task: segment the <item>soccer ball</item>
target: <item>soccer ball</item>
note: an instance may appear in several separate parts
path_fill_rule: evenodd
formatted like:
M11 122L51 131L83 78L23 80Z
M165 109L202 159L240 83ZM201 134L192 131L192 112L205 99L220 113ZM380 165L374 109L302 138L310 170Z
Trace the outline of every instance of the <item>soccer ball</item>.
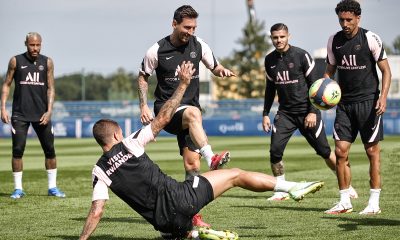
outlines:
M321 110L327 110L332 108L338 104L341 98L341 90L337 82L331 79L327 78L321 78L314 82L311 86L309 90L309 98L311 103L317 108Z

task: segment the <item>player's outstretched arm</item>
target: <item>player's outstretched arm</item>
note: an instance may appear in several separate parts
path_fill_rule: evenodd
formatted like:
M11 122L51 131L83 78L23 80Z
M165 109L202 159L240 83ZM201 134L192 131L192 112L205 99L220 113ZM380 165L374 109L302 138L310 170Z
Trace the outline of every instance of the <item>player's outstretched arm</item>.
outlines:
M81 240L85 240L89 238L96 228L101 218L103 213L106 200L96 200L92 202L91 208L88 215L83 229L79 239Z
M169 123L177 108L179 106L183 96L187 88L190 83L192 76L196 69L193 68L193 64L191 62L187 62L183 61L180 67L180 72L179 70L178 75L180 82L172 97L163 105L160 111L151 124L151 128L154 136L157 136L160 131Z
M231 70L226 68L220 64L216 66L214 70L212 70L213 74L216 76L223 77L227 77L236 76L236 74L232 71Z

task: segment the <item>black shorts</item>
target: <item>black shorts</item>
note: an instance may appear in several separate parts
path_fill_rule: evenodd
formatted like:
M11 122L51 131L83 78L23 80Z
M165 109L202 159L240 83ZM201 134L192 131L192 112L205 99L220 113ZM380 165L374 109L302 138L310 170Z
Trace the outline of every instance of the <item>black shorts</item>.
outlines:
M189 150L194 151L198 153L200 152L193 142L189 134L189 129L182 129L182 122L183 114L185 110L185 106L180 106L176 112L168 125L164 127L164 130L169 133L177 136L177 140L180 152L180 155L184 154L183 153L183 149L188 146Z
M353 143L357 136L358 132L360 132L361 139L364 144L368 143L377 142L383 140L383 115L376 115L376 111L375 107L376 103L376 100L368 100L358 103L353 103L347 104L339 103L336 110L336 117L335 119L333 136L335 140L342 141L347 141Z
M55 152L54 145L54 137L53 128L50 120L47 125L40 125L39 122L29 122L13 119L12 120L12 152L14 158L22 158L25 148L27 135L30 124L31 124L37 135L46 158L56 158Z
M159 194L156 206L156 229L164 233L170 233L176 237L186 237L188 232L193 229L192 222L192 217L200 211L200 210L214 199L212 186L208 180L200 175L192 177L185 181L170 189L165 189Z
M274 119L274 123L272 127L272 132L270 150L270 159L271 163L276 163L282 160L283 154L287 144L289 140L295 131L299 129L300 133L304 136L309 144L313 147L317 154L324 158L324 159L329 158L331 151L326 135L323 121L322 120L320 112L316 113L317 117L316 127L312 128L304 128L304 120L308 113L300 114L291 114L278 111Z

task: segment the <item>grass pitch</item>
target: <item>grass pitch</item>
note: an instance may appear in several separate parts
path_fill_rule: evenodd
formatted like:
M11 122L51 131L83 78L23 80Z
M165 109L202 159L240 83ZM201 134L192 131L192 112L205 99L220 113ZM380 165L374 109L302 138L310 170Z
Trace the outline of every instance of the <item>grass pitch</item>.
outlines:
M381 202L382 214L375 216L361 216L357 213L367 205L369 193L368 161L360 141L353 144L350 153L353 177L352 184L360 195L359 199L352 201L355 213L333 216L327 215L322 212L329 208L339 199L336 179L332 172L326 167L324 161L317 156L302 137L293 137L290 141L284 155L287 179L296 181L307 180L325 180L325 186L316 194L307 196L300 204L291 200L283 202L267 202L266 198L272 195L271 192L255 193L240 189L232 189L202 210L203 218L217 229L228 229L238 232L241 239L398 239L400 231L400 212L398 207L400 192L400 136L387 136L381 144L382 152L381 168L383 187ZM68 195L64 200L47 196L47 176L44 170L44 157L37 139L29 139L24 158L23 186L27 196L16 201L8 198L13 189L10 161L11 157L11 139L0 139L0 239L77 239L81 231L91 203L91 169L102 152L93 139L56 139L56 148L58 163L58 186ZM148 223L110 192L110 197L103 218L91 239L160 239L158 234ZM271 174L268 157L270 137L209 137L215 153L227 149L231 150L232 160L228 166ZM150 157L168 174L179 180L184 180L183 166L175 138L158 138L157 142L149 144L147 150ZM207 170L203 161L202 168Z

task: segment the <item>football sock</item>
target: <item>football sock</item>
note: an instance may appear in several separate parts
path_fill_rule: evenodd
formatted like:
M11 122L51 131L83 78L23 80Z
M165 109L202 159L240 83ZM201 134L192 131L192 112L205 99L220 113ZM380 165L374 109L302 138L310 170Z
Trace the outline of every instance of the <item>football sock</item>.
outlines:
M200 149L200 153L204 158L207 162L208 167L212 166L211 165L211 160L214 155L213 151L212 150L211 145L208 144L204 146Z
M47 169L49 170L45 170L47 171L48 179L48 189L55 188L56 186L57 170L58 169Z
M274 188L274 191L281 192L289 192L290 189L294 187L297 183L295 182L287 181L280 178L276 177L276 184Z
M351 205L349 190L350 189L342 189L344 190L339 190L340 198L340 203L348 205Z
M198 236L199 238L199 234L197 230L192 230L191 233L191 238L194 239L199 239Z
M379 200L381 189L370 189L370 195L368 205L374 207L378 207L379 209Z
M22 177L23 173L22 171L20 172L13 172L12 175L13 173L14 183L14 189L22 189L20 190L24 189L22 187Z

